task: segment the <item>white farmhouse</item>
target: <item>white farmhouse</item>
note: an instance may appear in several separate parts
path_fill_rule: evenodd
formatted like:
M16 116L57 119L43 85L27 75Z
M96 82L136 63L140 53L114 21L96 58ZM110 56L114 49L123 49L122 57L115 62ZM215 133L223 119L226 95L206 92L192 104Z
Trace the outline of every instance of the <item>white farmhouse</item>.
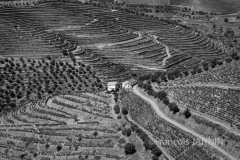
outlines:
M128 89L132 88L131 83L130 85L129 81L126 81L122 83L122 88L127 89Z
M117 82L108 82L108 91L111 91L116 89Z
M135 79L131 79L122 83L122 88L126 89L127 90L132 89L133 86L137 84L137 81Z

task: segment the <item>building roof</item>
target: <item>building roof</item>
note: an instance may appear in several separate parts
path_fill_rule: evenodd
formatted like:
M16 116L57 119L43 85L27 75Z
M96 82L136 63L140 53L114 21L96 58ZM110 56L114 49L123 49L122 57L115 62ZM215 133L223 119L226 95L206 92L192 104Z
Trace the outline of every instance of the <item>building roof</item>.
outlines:
M237 17L229 17L228 20L228 22L236 22L237 21Z
M124 81L122 84L131 83L128 81Z
M127 81L126 82L130 83L132 86L136 84L137 84L137 80L136 80L132 78Z
M108 86L114 86L119 82L108 82Z

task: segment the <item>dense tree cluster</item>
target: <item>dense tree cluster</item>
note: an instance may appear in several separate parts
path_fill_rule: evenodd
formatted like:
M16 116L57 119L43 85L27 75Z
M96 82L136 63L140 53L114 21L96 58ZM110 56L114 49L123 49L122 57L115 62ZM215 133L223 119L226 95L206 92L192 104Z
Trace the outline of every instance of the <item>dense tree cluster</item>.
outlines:
M135 153L136 153L137 150L136 149L135 145L131 143L127 143L124 147L125 153L127 155L131 155Z
M143 88L147 93L155 98L160 99L163 103L169 107L169 110L173 112L173 114L174 114L180 111L178 107L175 103L171 102L170 104L168 97L167 98L167 93L165 91L161 91L157 92L152 89L152 85L148 83L144 83L140 82L138 86L141 88Z
M95 71L92 71L90 66L85 66L82 62L72 64L66 61L67 62L52 60L51 58L47 60L36 60L20 58L20 59L9 58L0 59L0 81L1 85L0 92L0 96L1 110L5 109L8 110L15 107L18 102L24 99L39 99L43 98L47 94L53 94L60 93L63 91L83 91L87 90L91 91L98 90L103 88L101 81L96 75Z
M200 66L195 66L190 69L184 70L172 69L165 72L158 71L152 74L145 74L138 77L138 79L140 87L150 92L151 88L150 84L155 82L159 84L162 82L167 82L171 80L174 80L178 78L182 78L190 75L194 75L206 71L210 70L211 68L215 68L224 64L225 63L221 60L215 58L215 59L210 60L207 62L208 61L203 62ZM236 53L234 52L229 56L231 57L226 58L225 61L226 63L230 63L234 60L240 60L240 56ZM145 81L147 81L147 83L141 83Z

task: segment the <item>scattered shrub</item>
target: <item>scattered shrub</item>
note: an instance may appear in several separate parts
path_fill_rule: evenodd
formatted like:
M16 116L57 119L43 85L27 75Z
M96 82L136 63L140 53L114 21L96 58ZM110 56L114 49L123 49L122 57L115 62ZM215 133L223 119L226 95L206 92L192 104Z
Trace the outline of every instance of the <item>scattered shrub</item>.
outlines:
M127 143L124 147L125 153L127 155L131 155L135 153L136 153L136 149L135 145L131 143Z
M46 144L45 147L47 149L49 149L50 145L48 144Z
M152 154L153 154L158 157L161 156L162 152L157 146L154 146L153 150L152 148Z
M122 109L122 114L125 115L129 114L128 113L128 110L125 108Z
M162 101L165 105L169 105L169 99L166 97L165 96L162 100Z
M171 112L172 110L174 115L176 113L179 112L179 108L178 107L175 103L171 102L173 103L169 103L169 104L168 106Z
M131 129L129 128L125 129L122 131L122 133L123 135L128 137L131 136Z
M190 112L189 108L186 108L184 112L185 118L187 119L191 116L191 112Z
M152 160L159 160L159 158L155 155L153 155L152 158Z
M120 113L120 109L119 105L115 105L114 108L115 113L118 114Z
M118 142L121 144L127 143L125 142L127 141L123 138L121 138L121 140L120 138Z
M120 114L119 116L118 114L117 119L121 119L122 118Z
M98 134L98 132L96 131L92 134L96 137Z
M62 147L63 146L58 145L57 147L57 151L61 151Z

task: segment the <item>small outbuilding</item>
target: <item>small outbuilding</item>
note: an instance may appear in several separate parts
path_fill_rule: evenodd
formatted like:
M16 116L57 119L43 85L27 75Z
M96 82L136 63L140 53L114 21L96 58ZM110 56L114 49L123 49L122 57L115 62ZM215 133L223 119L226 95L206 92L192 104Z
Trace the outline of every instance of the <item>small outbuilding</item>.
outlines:
M127 90L132 89L133 86L137 84L137 80L133 79L129 79L131 80L128 80L122 83L122 88L126 89Z
M116 87L118 82L108 82L108 91L116 90Z
M233 23L237 22L237 17L235 16L233 17L229 17L228 20L229 23Z

